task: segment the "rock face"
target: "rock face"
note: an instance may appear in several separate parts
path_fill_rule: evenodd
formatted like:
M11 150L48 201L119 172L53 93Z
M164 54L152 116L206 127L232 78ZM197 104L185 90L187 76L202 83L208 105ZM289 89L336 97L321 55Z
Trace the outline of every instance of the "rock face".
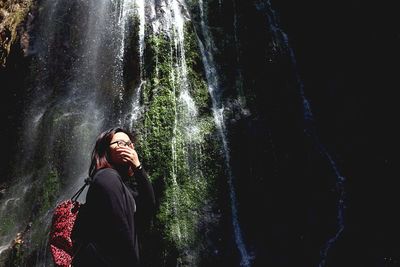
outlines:
M6 155L16 155L16 145L18 137L18 129L21 125L23 115L21 111L24 102L24 98L29 82L29 63L30 59L28 50L30 43L30 32L33 26L33 22L35 11L35 5L36 1L28 0L20 1L6 0L0 2L0 85L4 93L2 103L8 103L0 106L1 119L8 125L0 130L1 136L10 141L3 145ZM10 181L10 173L13 160L12 157L8 157L0 167L1 184Z
M34 0L20 0L16 1L10 0L5 0L0 3L0 67L4 68L6 65L8 55L9 56L11 48L16 42L20 42L20 46L22 50L26 53L27 48L29 45L29 34L27 33L26 24L25 24L29 19L29 13L33 6Z

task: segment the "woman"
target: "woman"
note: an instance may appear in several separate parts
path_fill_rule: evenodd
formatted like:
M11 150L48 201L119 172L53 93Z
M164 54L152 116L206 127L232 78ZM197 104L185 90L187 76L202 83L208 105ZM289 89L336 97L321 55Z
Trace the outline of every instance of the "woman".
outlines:
M72 234L74 245L75 255L73 259L73 266L141 266L139 251L138 234L148 224L155 209L155 199L152 186L135 150L134 137L127 131L121 128L112 128L99 135L92 153L91 164L89 170L89 175L92 179L86 198L86 202L79 212ZM132 175L136 184L128 188L125 183Z

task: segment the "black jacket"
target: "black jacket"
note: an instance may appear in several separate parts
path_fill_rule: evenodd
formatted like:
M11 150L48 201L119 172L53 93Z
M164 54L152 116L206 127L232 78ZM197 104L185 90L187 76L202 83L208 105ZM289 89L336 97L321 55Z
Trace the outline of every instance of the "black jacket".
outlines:
M154 211L155 205L155 199L153 189L146 173L143 168L135 172L136 185L130 188L125 185L120 175L115 169L109 168L99 170L94 176L93 181L88 190L86 198L86 202L80 210L72 234L72 238L74 242L74 249L76 254L73 260L73 266L79 267L82 266L126 266L135 267L140 266L140 260L138 238L138 231L140 231L140 227L148 223Z

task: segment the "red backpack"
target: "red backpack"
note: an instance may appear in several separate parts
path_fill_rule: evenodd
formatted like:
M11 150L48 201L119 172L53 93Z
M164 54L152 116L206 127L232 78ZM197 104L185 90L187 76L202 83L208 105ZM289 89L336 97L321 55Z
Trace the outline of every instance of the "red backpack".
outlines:
M74 255L73 251L73 243L71 237L71 233L75 223L78 214L82 204L77 201L78 197L82 193L86 186L90 184L90 178L87 178L84 185L75 193L71 199L65 200L58 204L55 208L53 212L52 222L50 227L49 240L50 250L55 266L60 267L70 267Z

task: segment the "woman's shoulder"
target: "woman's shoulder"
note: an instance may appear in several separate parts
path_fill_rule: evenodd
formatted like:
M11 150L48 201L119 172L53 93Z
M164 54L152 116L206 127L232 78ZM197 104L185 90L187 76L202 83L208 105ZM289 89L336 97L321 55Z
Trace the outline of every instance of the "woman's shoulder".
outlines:
M102 186L106 186L112 184L113 184L121 179L119 174L116 169L110 168L105 168L98 170L93 177L93 184Z

